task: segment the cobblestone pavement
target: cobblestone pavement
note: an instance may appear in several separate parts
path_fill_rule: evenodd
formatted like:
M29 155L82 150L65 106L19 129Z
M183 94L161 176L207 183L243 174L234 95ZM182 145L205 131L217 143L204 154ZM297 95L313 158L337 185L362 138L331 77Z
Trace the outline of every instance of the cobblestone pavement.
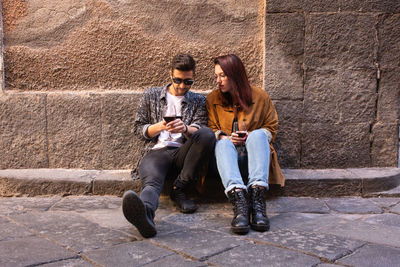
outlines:
M400 266L400 198L319 198L281 197L268 200L267 208L271 223L271 231L263 233L252 231L244 236L231 234L229 228L232 215L230 203L211 203L201 204L196 214L182 214L176 211L166 197L162 198L159 209L156 214L157 236L150 239L143 239L135 229L124 218L121 211L121 198L108 196L71 196L67 197L0 198L0 266L210 266L381 266Z

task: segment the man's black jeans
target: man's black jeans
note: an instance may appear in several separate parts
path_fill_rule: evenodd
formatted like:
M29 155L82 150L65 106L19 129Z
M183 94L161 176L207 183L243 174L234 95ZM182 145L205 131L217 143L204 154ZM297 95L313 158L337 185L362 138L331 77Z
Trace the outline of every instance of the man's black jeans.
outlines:
M171 147L167 147L151 151L144 156L139 166L139 173L142 183L142 190L140 197L144 202L147 205L154 211L158 208L158 201L166 178L168 174L174 173L178 174L177 179L180 184L184 186L197 179L202 166L207 162L214 152L214 148L216 140L214 134L210 128L201 128L194 133L180 148Z

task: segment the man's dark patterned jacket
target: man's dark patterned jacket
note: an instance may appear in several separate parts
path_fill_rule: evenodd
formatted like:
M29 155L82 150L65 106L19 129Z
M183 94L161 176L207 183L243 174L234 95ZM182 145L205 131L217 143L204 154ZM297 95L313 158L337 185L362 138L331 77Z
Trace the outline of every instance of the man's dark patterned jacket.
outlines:
M151 149L158 140L158 136L151 138L147 135L147 128L151 125L161 121L163 118L163 111L167 105L166 94L167 94L168 85L161 87L153 87L146 90L141 99L137 109L134 127L135 134L142 137L142 141L144 141L144 150L143 148L141 157ZM207 126L207 120L206 101L204 96L200 94L188 91L185 95L182 101L182 120L186 125L198 128ZM134 172L135 174L136 172L141 158L136 161Z

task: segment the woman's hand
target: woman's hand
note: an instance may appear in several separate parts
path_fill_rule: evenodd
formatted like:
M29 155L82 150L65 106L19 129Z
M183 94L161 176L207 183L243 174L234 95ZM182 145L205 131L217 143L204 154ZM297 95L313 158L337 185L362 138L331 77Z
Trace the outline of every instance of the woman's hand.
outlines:
M232 133L231 136L231 140L234 145L244 145L247 138L247 134L243 137L238 137L240 136L236 133Z

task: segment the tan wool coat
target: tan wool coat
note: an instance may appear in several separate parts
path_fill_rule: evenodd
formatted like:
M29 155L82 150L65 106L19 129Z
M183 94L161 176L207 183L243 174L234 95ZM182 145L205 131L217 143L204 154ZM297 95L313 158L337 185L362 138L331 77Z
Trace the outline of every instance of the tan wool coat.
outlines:
M277 155L272 143L275 139L278 128L278 117L274 106L267 92L260 88L256 87L252 87L252 97L253 101L247 112L239 111L237 117L238 121L245 121L249 132L257 129L264 128L268 130L272 135L272 139L270 144L271 156L269 174L269 184L279 184L283 187L285 179L280 168ZM208 114L208 126L215 132L222 131L228 135L231 135L232 126L234 119L234 112L232 106L224 106L222 102L222 95L219 89L215 89L209 94L206 101Z

